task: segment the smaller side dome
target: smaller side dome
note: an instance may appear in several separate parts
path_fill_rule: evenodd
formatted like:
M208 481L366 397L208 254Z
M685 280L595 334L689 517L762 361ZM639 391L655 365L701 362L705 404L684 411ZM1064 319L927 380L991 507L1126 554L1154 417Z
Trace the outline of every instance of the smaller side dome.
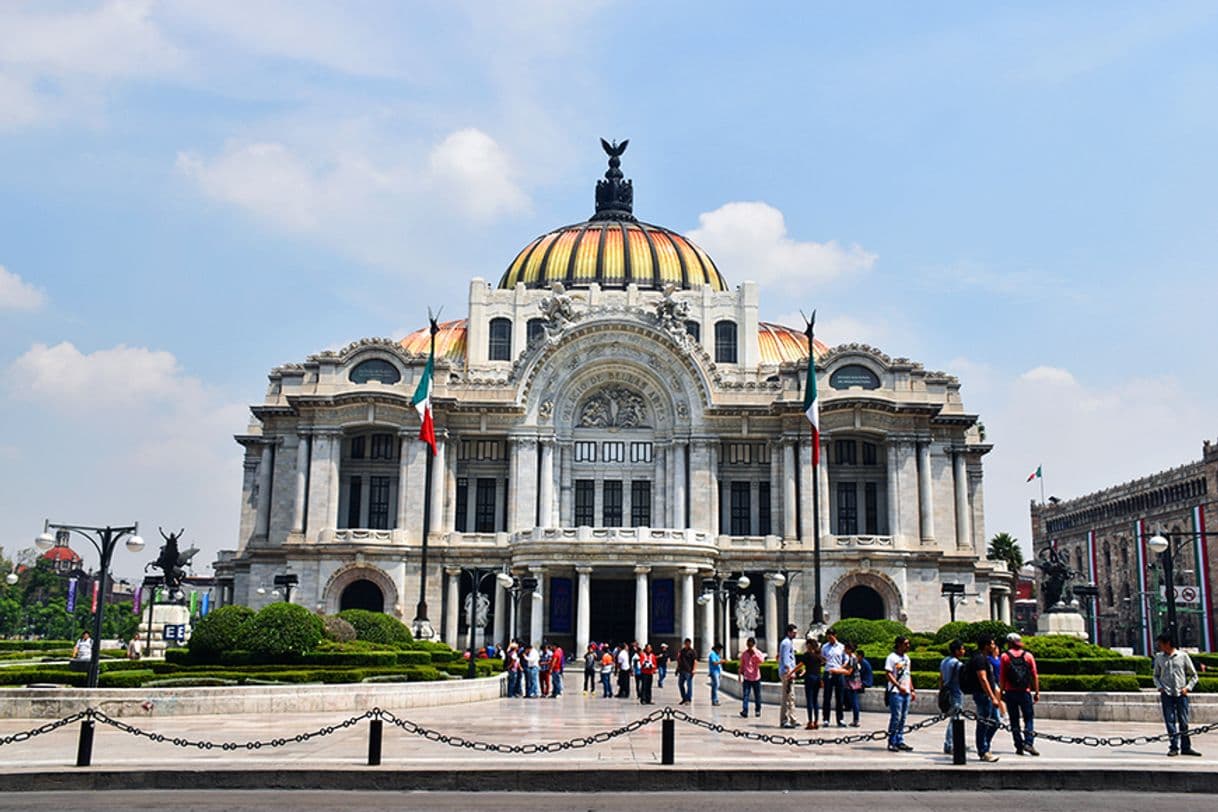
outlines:
M780 364L807 361L807 337L802 330L769 322L759 322L759 346L761 362L767 364ZM823 358L830 348L818 339L814 339L814 349L817 359Z
M457 319L438 323L439 331L436 336L436 357L462 363L465 361L466 350L467 319ZM408 354L426 356L430 348L430 332L428 327L410 333L398 343Z

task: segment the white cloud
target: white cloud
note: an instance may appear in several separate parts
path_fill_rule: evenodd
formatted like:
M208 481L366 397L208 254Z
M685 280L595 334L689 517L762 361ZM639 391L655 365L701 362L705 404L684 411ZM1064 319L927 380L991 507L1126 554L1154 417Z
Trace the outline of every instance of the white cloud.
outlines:
M687 235L709 252L724 273L732 278L750 279L772 288L804 292L810 286L869 271L878 257L857 244L844 246L833 240L824 243L794 240L788 233L783 212L763 202L733 202L699 216L699 226Z
M504 214L511 214L526 211L528 207L528 197L514 181L514 167L501 147L488 135L477 129L467 128L452 133L432 150L429 161L432 181L472 217L485 220Z
M918 275L923 286L937 291L956 290L970 295L977 291L1025 299L1067 298L1076 299L1080 297L1065 278L1056 274L1036 269L1000 270L974 262L962 261L946 267L932 269Z
M1077 386L1077 379L1067 370L1049 366L1038 366L1023 373L1019 378L1023 381L1034 384L1038 383L1063 386Z
M4 266L0 265L0 310L16 310L31 311L40 309L46 302L45 293L40 289L23 280L18 274L7 270Z
M130 407L153 400L161 401L185 394L183 388L198 389L198 383L193 379L183 378L176 359L171 353L123 346L83 354L69 341L52 346L36 344L12 364L10 383L19 394L25 394L65 410L92 410L102 407Z

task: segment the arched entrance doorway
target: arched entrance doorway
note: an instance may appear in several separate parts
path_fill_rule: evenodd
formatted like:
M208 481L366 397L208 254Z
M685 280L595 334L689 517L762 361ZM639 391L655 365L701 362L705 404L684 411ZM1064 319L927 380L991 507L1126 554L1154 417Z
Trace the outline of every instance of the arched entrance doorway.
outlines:
M350 609L362 609L377 612L384 612L384 595L379 586L367 579L361 579L353 582L343 589L340 599L340 611Z
M885 604L881 595L873 588L863 585L858 585L849 589L841 598L840 613L840 618L858 618L876 620L886 618Z

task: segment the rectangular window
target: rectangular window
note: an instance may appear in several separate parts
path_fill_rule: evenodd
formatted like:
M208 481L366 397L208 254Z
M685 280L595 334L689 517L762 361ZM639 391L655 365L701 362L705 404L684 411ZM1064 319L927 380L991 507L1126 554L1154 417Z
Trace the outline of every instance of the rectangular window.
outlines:
M649 463L653 461L653 444L649 442L631 442L631 463Z
M482 533L490 533L496 531L496 480L492 478L478 478L476 482L475 505L475 532ZM432 517L432 522L434 527L438 517Z
M467 532L468 493L469 489L469 480L465 477L457 477L454 525L455 532Z
M623 527L623 489L621 480L608 480L603 482L602 521L602 527Z
M506 318L493 318L489 324L488 359L492 361L506 361L511 360L511 342L512 322Z
M838 535L856 535L858 531L857 502L857 493L856 484L852 482L838 483L837 491Z
M383 476L370 476L369 481L369 518L368 527L372 529L389 529L389 516L391 485L391 477Z
M351 459L363 459L365 456L365 442L366 438L363 436L358 436L350 439L349 450L349 455Z
M868 442L862 442L862 464L866 466L872 466L877 464L877 448L875 444Z
M836 464L841 465L853 465L857 464L856 451L856 443L852 440L834 440L835 458Z
M574 503L574 520L576 526L595 526L595 481L588 479L582 479L575 482Z
M878 516L878 495L877 484L873 482L868 482L864 484L864 506L865 534L875 535L879 533Z
M700 333L700 322L690 320L685 322L685 328L688 335L689 335L693 342L700 343L701 338Z
M607 462L625 462L625 445L623 441L607 441L602 443L602 461Z
M575 462L596 462L597 458L597 443L592 441L579 441L574 444Z
M394 450L394 436L390 434L373 434L371 438L371 459L392 459L395 457Z
M652 484L650 480L633 480L631 484L631 527L647 527L651 525L651 508Z
M349 483L347 513L347 528L361 528L361 520L362 482L360 476L352 476Z
M751 532L751 507L750 482L732 481L730 485L730 531L732 536L748 536Z
M760 535L770 535L772 531L771 518L771 507L770 484L767 480L758 483L759 532Z

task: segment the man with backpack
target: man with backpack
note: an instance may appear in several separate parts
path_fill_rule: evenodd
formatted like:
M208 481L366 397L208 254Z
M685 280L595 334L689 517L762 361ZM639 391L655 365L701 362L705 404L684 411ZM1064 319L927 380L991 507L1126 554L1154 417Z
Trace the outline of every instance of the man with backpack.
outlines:
M975 743L979 759L986 762L995 762L999 759L991 751L992 739L998 728L1003 706L1002 696L990 657L998 650L991 635L981 635L977 641L977 651L969 661L960 677L962 691L972 695L976 708L976 719Z
M1035 660L1032 654L1023 649L1021 636L1015 632L1007 636L1008 650L1001 656L1000 679L1004 701L1008 709L1012 734L1017 755L1039 756L1038 752L1033 745L1034 735L1034 705L1039 699L1039 678ZM1021 715L1023 722L1021 731Z

